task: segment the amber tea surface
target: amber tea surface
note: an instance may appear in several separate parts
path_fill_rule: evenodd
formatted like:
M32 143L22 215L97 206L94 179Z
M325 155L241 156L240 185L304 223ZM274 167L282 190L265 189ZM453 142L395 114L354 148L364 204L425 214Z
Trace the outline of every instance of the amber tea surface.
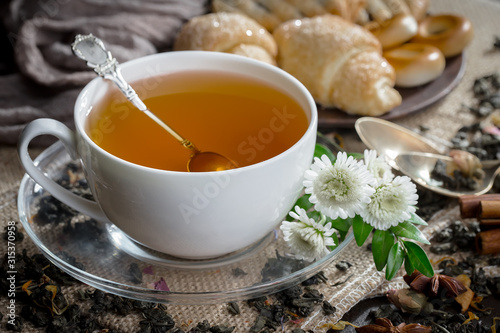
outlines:
M210 151L219 153L233 160L241 167L257 163L273 157L288 149L300 139L308 127L308 120L304 111L294 99L278 89L260 81L239 75L210 71L189 71L145 79L131 84L148 108L183 137L191 141L202 151ZM86 130L92 140L102 148L114 155L130 162L149 167L175 171L186 171L189 158L192 152L184 147L167 132L135 107L117 90L113 90L104 99L94 106L87 119Z

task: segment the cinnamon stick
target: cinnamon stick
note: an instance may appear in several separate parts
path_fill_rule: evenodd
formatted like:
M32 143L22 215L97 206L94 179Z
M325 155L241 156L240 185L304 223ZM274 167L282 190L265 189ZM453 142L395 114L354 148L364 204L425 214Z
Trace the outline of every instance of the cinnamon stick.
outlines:
M500 218L493 219L493 218L491 219L479 219L479 222L481 226L489 227L490 226L500 226Z
M487 200L484 200L480 201L478 217L480 219L499 219L500 217L500 200L493 200L489 201Z
M475 239L476 243L476 249L478 253L482 255L487 254L491 254L500 252L500 228L496 228L498 229L493 229L488 231L484 231L477 234Z
M482 195L463 195L458 197L458 201L462 218L473 218L478 216L480 208L481 201L500 201L500 194L484 194Z

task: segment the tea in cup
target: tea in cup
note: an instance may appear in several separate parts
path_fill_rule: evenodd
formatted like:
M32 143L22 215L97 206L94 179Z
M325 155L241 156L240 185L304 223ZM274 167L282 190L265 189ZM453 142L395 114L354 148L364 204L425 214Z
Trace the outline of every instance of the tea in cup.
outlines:
M52 119L38 119L28 125L20 137L19 152L22 164L32 178L56 198L84 214L102 221L110 221L133 240L149 248L178 257L193 259L212 258L240 250L262 239L282 221L300 194L304 172L311 164L316 137L317 123L316 104L307 89L297 80L279 68L248 58L224 53L197 51L181 51L151 55L122 64L122 74L145 102L149 109L202 150L215 151L235 161L239 168L216 172L186 172L186 163L191 153L139 110L135 109L110 82L97 78L90 82L78 96L74 109L75 131ZM54 135L62 142L72 157L81 160L85 176L96 201L84 199L64 189L48 178L34 165L28 153L28 143L42 133Z

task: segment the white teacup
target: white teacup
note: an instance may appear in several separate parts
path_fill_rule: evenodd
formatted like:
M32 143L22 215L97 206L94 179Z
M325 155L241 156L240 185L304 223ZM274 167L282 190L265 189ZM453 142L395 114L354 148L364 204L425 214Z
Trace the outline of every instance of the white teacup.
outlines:
M72 131L61 123L50 119L38 119L27 125L20 138L19 153L24 168L35 181L60 201L89 216L102 221L110 221L131 238L149 248L178 257L197 259L216 257L242 249L261 239L274 229L288 213L301 192L303 175L311 163L316 140L317 120L316 104L307 89L296 79L280 69L249 58L217 52L184 51L158 54L141 58L122 64L122 74L129 83L135 81L169 73L190 70L215 70L239 74L262 80L286 92L295 99L305 111L309 122L307 131L291 148L272 158L254 165L226 171L197 173L167 171L150 168L131 163L114 156L101 148L92 141L84 129L87 115L91 109L110 89L110 83L100 78L93 79L82 91L75 104L74 115L76 131ZM28 144L35 137L44 134L54 135L62 142L72 157L81 160L87 180L96 202L76 196L47 177L33 164L28 152Z

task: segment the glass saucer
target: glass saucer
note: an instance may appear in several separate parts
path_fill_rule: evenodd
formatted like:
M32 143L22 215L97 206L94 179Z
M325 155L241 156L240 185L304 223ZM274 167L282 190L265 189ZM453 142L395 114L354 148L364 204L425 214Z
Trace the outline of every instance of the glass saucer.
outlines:
M288 252L287 247L279 228L256 243L240 251L218 258L206 260L189 260L172 257L146 248L133 241L112 224L100 223L61 204L29 177L25 175L21 182L18 199L18 207L20 220L26 232L45 256L58 267L76 279L91 286L113 294L144 301L163 302L175 304L209 304L248 299L274 293L306 280L319 272L338 258L340 253L353 239L352 232L348 234L343 242L333 251L324 257L312 263L294 259ZM82 174L78 162L72 161L66 152L62 144L58 142L47 149L34 161L52 179L68 179ZM71 177L67 177L70 169Z

